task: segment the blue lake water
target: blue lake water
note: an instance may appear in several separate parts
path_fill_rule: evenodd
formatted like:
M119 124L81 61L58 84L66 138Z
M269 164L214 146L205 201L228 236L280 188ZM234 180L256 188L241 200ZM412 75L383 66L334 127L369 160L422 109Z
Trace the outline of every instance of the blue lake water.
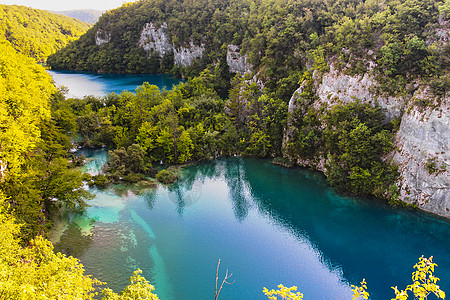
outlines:
M112 92L119 93L125 90L133 92L137 86L142 85L143 82L148 82L157 86L161 89L165 87L167 89L171 89L173 85L178 84L181 80L165 74L100 74L83 72L63 71L54 71L48 70L47 72L52 76L54 81L57 86L63 85L69 89L67 97L73 97L82 98L83 96L90 95L100 97Z
M436 272L443 290L450 293L450 221L412 209L393 208L376 199L359 199L339 196L329 187L321 174L298 168L289 169L271 164L268 160L229 158L195 165L184 169L182 180L171 186L158 185L156 189L138 185L129 186L119 185L104 190L92 189L96 196L84 215L70 218L71 224L56 243L56 248L80 258L88 273L105 282L116 291L123 289L133 271L138 268L142 269L146 278L156 287L156 292L162 300L197 299L213 299L217 261L221 258L220 273L222 279L227 268L232 274L233 284L224 286L219 299L267 299L262 292L263 287L274 288L281 283L287 286L297 285L307 299L351 299L350 284L357 284L365 277L372 299L391 299L393 295L392 285L403 289L410 283L414 265L420 256L433 256L438 265ZM144 81L169 88L178 80L164 75L99 75L80 73L50 71L56 83L70 87L70 96L92 95L101 96L108 92L132 91ZM82 152L91 159L85 170L96 175L106 159L106 150Z
M214 281L217 262L221 258L220 275L224 275L226 268L233 274L234 283L223 288L219 299L267 299L262 292L263 287L274 288L281 283L287 286L297 285L307 299L351 299L350 285L366 279L372 299L391 299L393 295L392 286L404 288L410 283L413 266L421 255L434 256L438 265L436 273L444 290L450 291L450 225L448 221L414 210L393 208L376 199L356 199L336 195L320 174L299 168L288 169L271 164L269 160L234 158L228 158L189 167L182 171L183 179L169 187L160 185L155 189L138 186L117 186L101 191L94 189L96 196L86 215L76 220L86 232L92 233L91 241L79 257L88 271L117 291L123 288L133 270L140 268L155 287L160 299L212 299L214 295ZM90 152L83 154L96 158L85 167L94 175L106 158L106 151Z

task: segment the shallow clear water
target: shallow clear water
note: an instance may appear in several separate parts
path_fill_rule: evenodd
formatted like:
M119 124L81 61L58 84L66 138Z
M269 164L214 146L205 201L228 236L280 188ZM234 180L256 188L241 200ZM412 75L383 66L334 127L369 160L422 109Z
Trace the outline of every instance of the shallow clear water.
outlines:
M161 89L165 87L167 89L171 89L173 85L178 84L181 80L165 74L100 74L84 72L60 71L54 71L48 70L47 72L52 76L54 81L57 86L63 85L69 89L67 97L76 97L80 98L87 95L91 95L99 97L104 96L108 93L114 92L119 93L125 90L134 92L137 86L142 85L143 82L148 82L157 86Z
M221 258L220 273L223 278L226 269L233 273L234 284L224 286L219 299L267 299L262 292L263 287L274 288L281 283L287 286L298 285L306 299L351 299L350 286L366 278L372 299L391 299L394 295L391 286L406 287L411 278L412 267L421 255L434 256L437 263L436 275L441 278L443 289L450 293L450 221L412 210L391 208L378 200L341 197L335 194L320 174L297 168L288 169L271 164L268 160L228 158L192 166L183 170L183 179L170 187L160 186L156 189L145 189L135 186L117 186L103 191L95 190L96 196L85 216L74 219L82 231L92 233L89 243L82 239L83 250L78 249L79 256L89 274L108 282L108 286L118 291L124 287L133 270L140 268L144 271L144 276L154 284L161 299L212 299L214 295L214 282L217 262ZM105 151L83 152L95 158L86 166L86 170L94 174L105 159ZM57 246L70 252L67 247L86 236L73 234L72 238L65 239Z

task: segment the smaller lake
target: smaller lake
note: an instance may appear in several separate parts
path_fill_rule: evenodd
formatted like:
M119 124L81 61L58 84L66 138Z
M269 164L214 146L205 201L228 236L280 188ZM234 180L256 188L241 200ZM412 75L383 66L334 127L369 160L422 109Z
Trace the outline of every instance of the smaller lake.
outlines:
M145 82L156 85L160 88L172 89L173 86L183 81L167 74L100 74L84 72L58 71L46 70L52 76L56 86L60 86L62 85L68 88L69 90L67 97L81 98L88 95L92 95L97 97L101 97L112 92L119 93L125 90L134 92L137 86L141 85Z

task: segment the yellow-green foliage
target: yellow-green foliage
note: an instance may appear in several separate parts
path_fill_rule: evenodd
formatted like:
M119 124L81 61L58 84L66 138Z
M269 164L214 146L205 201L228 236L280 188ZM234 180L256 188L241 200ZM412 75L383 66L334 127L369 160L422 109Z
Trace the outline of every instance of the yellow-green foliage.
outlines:
M156 294L151 293L155 289L145 278L140 275L143 272L139 269L134 271L132 275L129 280L130 284L119 294L115 293L110 289L104 289L102 292L104 296L101 300L119 300L140 299L159 300Z
M60 49L69 42L76 39L84 33L90 27L87 23L68 17L22 6L12 5L0 5L0 38L4 38L10 42L16 50L41 62L45 60L49 55Z
M289 288L285 287L281 284L277 286L280 289L276 290L273 289L269 291L268 289L264 287L263 290L264 294L270 299L273 300L277 300L279 296L280 298L284 300L286 299L301 300L303 299L303 294L299 292L295 292L297 291L297 287L295 286Z
M13 216L7 213L4 206L0 204L0 299L46 300L51 299L94 299L96 287L103 284L96 279L84 274L84 268L78 259L66 256L60 253L54 253L52 243L39 236L32 240L27 247L22 247L19 237L20 225L16 224ZM104 300L137 299L145 299L158 300L157 295L152 293L154 287L141 275L142 271L137 269L130 278L130 284L119 294L114 293L110 288L102 291ZM0 202L4 202L4 196L0 194Z
M390 300L407 300L409 296L408 292L414 296L414 299L422 300L426 300L430 294L434 294L437 299L445 299L445 292L441 290L439 285L437 284L440 279L434 276L434 270L437 264L432 261L434 257L426 258L423 256L419 258L419 262L414 265L414 269L417 269L412 274L412 279L413 283L407 286L405 290L400 290L396 287L393 287L396 296ZM295 294L291 292L297 290L296 285L288 289L281 284L278 286L279 290L274 290L268 291L267 287L262 289L264 293L270 300L277 300L279 295L282 299L303 299L303 296L300 292ZM364 278L359 286L351 286L353 294L353 300L362 299L369 299L370 294L367 291L367 284Z
M365 280L366 279L363 279L360 284L360 286L357 286L351 285L353 294L353 300L362 299L369 299L369 294L367 291L367 284Z
M99 283L96 279L84 275L84 271L83 267L78 260L72 257L67 257L60 253L55 254L51 243L41 237L37 237L30 243L28 247L21 247L20 241L17 237L20 230L19 225L15 224L14 218L10 215L1 206L0 211L0 244L0 299L93 299L95 285Z
M50 95L55 91L51 78L42 67L36 64L34 60L27 57L21 54L17 54L8 41L0 41L0 122L1 126L0 133L0 161L3 168L7 167L10 172L15 172L25 159L24 155L33 149L40 136L40 130L39 125L41 121L46 120L50 118L50 109L48 103Z
M432 261L433 257L425 258L422 256L419 260L419 262L413 267L417 270L412 273L412 279L413 283L407 286L405 290L400 291L397 287L393 287L396 297L391 300L404 300L408 299L408 291L413 293L416 299L422 300L427 299L428 295L433 294L439 299L445 299L445 292L441 290L437 283L440 279L434 276L434 268L438 265Z
M279 295L283 300L287 299L300 300L304 299L303 298L303 294L299 292L295 292L297 291L297 286L293 286L289 288L281 284L278 285L279 290L273 290L273 289L269 291L267 288L263 288L263 293L271 300L277 300Z

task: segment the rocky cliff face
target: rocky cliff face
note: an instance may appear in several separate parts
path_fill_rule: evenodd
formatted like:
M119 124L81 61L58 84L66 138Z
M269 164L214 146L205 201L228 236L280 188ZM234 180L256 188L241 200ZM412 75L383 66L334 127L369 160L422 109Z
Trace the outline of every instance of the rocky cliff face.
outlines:
M96 32L95 38L95 42L97 46L100 46L104 44L109 43L111 38L111 34L106 30L100 29Z
M185 47L174 48L174 60L175 64L180 65L184 67L188 66L192 64L194 60L201 58L205 49L203 43L199 46L195 45L192 41L189 44L189 46Z
M143 29L139 40L138 45L148 52L154 51L158 53L162 57L167 53L172 53L173 49L167 30L168 27L166 23L163 23L159 29L152 23L145 24Z
M245 55L241 55L240 52L239 46L231 44L227 46L227 62L230 72L243 74L250 71L251 68L247 62L247 56Z
M138 44L142 48L149 53L154 52L158 53L162 57L166 54L173 53L175 64L185 67L191 65L195 60L199 59L203 56L205 49L204 44L197 45L192 41L186 46L175 47L171 40L166 22L162 24L159 28L153 23L148 23L143 26ZM248 63L246 55L241 55L238 45L228 45L227 52L227 63L231 72L244 74L252 69ZM104 39L99 38L97 44L102 44L108 41Z
M398 184L400 193L400 199L404 201L415 205L424 210L444 216L450 217L450 98L446 97L434 105L425 107L416 106L411 103L411 107L403 114L399 130L396 136L395 146L396 150L393 154L394 161L399 167L400 176ZM426 92L417 92L412 102L422 97L428 97Z
M289 113L309 105L318 108L324 105L328 108L338 103L349 103L357 100L383 108L387 121L395 117L401 119L400 127L395 138L395 150L389 155L398 166L400 175L397 184L399 191L399 199L427 211L450 218L450 98L433 99L428 87L418 90L412 95L401 98L386 96L377 96L372 89L377 85L376 81L368 75L360 76L350 76L338 71L331 67L330 71L319 78L318 74L314 74L315 88L318 98L311 104L302 102L301 95L304 87L302 86L294 93L289 103ZM321 157L310 160L299 157L292 158L297 164L309 167L325 172L325 158ZM285 144L289 139L291 132L289 120L285 135ZM416 103L429 103L425 106L421 106Z
M204 45L197 46L192 42L186 47L176 47L171 43L171 39L168 32L168 27L166 23L163 23L159 28L153 23L146 23L142 30L138 45L148 52L157 52L162 58L165 54L174 53L174 60L175 64L185 67L191 65L193 61L202 57L204 50Z
M316 106L325 103L329 105L335 104L339 101L343 103L347 103L354 102L356 98L363 102L382 108L388 120L390 120L396 117L400 117L408 99L392 97L393 96L380 96L375 94L373 90L377 83L369 74L353 76L346 75L338 71L332 65L329 72L322 77L320 82L316 73L315 78L316 78L317 94L320 100L315 103Z

